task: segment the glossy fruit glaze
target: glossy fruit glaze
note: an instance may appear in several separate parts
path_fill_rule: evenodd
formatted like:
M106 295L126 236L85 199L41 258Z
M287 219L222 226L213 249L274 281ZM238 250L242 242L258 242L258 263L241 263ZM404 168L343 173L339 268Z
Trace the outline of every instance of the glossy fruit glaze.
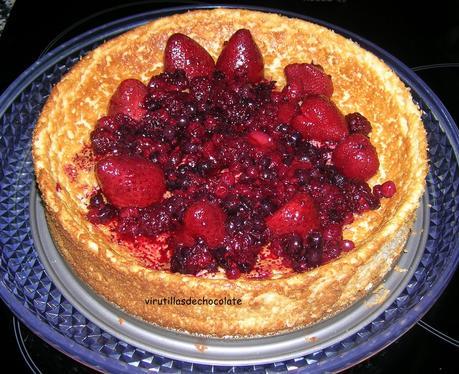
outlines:
M392 180L371 188L366 182L377 173L379 166L378 154L368 138L372 124L360 113L343 114L332 101L333 79L318 65L300 62L285 67L286 85L281 89L263 77L263 58L249 30L239 30L225 43L216 63L203 47L185 35L173 34L165 47L164 72L152 77L147 86L135 79L122 81L111 99L107 116L100 118L91 134L91 148L96 160L95 171L100 185L90 198L87 217L92 223L109 226L117 240L125 243L147 266L167 268L174 272L199 275L224 269L228 278L237 278L243 273L257 273L258 277L269 276L275 263L298 273L319 266L354 248L354 243L343 239L343 227L353 222L355 215L380 208L380 198L390 198L397 190Z

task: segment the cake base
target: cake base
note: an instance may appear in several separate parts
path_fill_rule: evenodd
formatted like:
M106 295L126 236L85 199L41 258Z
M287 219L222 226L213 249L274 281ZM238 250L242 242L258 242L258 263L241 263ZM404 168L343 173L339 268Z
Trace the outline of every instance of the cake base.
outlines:
M264 280L226 280L204 279L191 276L161 272L134 272L129 268L121 270L114 262L106 258L102 260L96 252L81 251L72 241L56 220L51 215L46 214L49 231L59 251L80 279L105 299L125 311L143 320L168 329L211 337L255 337L279 334L299 329L332 317L342 311L377 287L383 278L399 259L410 233L411 224L406 225L387 243L377 252L370 253L355 264L339 264L332 262L307 273L295 274L287 278ZM212 305L164 305L145 303L151 299L169 299L178 300L191 298L196 299L236 300L233 305L216 306ZM241 301L239 306L237 300Z

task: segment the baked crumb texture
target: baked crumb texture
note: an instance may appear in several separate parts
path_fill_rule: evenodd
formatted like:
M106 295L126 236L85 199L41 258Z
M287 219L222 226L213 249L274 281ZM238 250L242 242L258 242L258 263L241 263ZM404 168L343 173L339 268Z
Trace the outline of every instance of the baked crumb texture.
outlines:
M80 278L108 300L130 313L162 327L213 336L254 336L274 334L307 326L334 315L370 292L393 266L404 248L424 187L427 170L426 137L418 107L413 102L409 90L387 65L355 43L323 27L311 23L274 14L234 9L215 9L192 11L156 20L111 40L92 51L73 67L53 89L37 123L33 139L33 157L38 184L46 207L50 231L60 251ZM391 179L397 184L397 194L390 199L383 199L381 208L359 217L344 233L345 238L353 240L357 247L336 260L306 273L288 274L276 279L247 279L227 280L223 276L210 279L147 269L134 259L123 246L115 242L106 226L94 226L85 219L89 195L97 185L92 166L79 169L77 173L67 173L76 156L89 141L89 136L98 118L106 114L109 99L121 81L128 78L137 78L147 83L150 77L161 72L163 52L168 37L175 32L183 33L200 42L216 60L224 42L239 28L249 28L264 56L266 78L276 80L279 88L284 85L283 67L294 62L313 62L321 65L332 77L335 89L332 99L344 113L360 112L372 122L371 142L377 149L381 165L378 174L369 181L370 186ZM243 299L240 306L203 306L145 305L145 297L217 298L232 297Z

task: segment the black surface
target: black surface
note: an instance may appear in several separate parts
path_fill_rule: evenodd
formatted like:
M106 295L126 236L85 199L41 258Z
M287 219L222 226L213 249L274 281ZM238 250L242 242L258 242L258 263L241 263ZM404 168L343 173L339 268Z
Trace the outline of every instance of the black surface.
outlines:
M250 4L281 8L324 20L345 28L364 37L382 47L411 67L450 62L459 63L459 1L421 3L413 2L402 7L400 3L384 1L373 2L318 0L290 2L293 3L269 1L241 1L237 4ZM17 0L0 40L0 93L4 90L20 73L37 59L43 51L53 47L74 36L103 23L144 11L171 6L203 3L191 1L184 2L144 1L139 2L115 1L92 1L58 2ZM415 373L459 373L459 365L457 359L458 349L429 333L419 326L416 326L397 341L370 359L348 370L349 373L384 373L388 372ZM3 365L9 364L10 371L26 372L32 371L26 362L34 361L42 373L87 373L92 371L64 356L27 330L24 326L15 328L11 312L0 301L0 325L3 341ZM459 122L459 107L457 103L459 88L459 67L424 70L417 72L437 94L444 103L457 123ZM457 274L445 292L423 320L457 340L459 334L457 319L458 282ZM22 352L27 352L25 359L15 337L23 341Z

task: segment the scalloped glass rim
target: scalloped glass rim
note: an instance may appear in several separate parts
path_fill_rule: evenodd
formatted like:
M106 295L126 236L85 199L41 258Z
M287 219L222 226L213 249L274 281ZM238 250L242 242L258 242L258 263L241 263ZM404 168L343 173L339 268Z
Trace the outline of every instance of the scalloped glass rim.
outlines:
M210 6L184 6L164 9L142 13L111 22L86 32L62 44L39 59L19 76L4 92L0 98L0 116L2 116L8 107L27 86L39 76L63 58L97 41L108 39L132 28L138 26L156 18L193 9L205 9L218 7L233 8L242 8L277 13L296 18L302 19L325 26L355 41L385 61L413 90L429 108L436 118L441 121L443 125L442 129L453 149L456 162L458 157L459 139L459 133L453 119L439 99L427 85L410 69L397 59L377 46L353 33L341 28L320 20L294 13L270 8L247 6L241 7L235 6L214 5ZM363 347L357 346L338 356L331 357L317 363L313 363L304 368L310 370L318 370L322 371L342 369L358 362L382 349L404 333L420 318L424 315L438 298L450 280L459 262L459 250L450 254L447 266L434 284L417 305L406 313L403 319L394 323L384 331L384 337L377 333L369 339ZM75 343L73 340L60 334L51 327L32 314L2 283L0 290L0 296L14 313L30 328L38 335L56 348L66 353L75 359L93 367L113 371L128 370L141 371L140 369L126 363L109 358ZM459 237L455 234L454 241L456 249ZM3 171L3 158L1 168Z

